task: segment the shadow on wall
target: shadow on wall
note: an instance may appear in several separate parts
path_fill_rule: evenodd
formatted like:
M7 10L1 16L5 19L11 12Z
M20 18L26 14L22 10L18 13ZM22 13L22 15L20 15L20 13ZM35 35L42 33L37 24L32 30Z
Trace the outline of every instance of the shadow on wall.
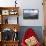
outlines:
M43 33L42 26L21 26L20 29L19 35L20 43L22 39L25 32L28 28L32 28L37 34L37 36L40 42L43 43L43 35L42 31Z

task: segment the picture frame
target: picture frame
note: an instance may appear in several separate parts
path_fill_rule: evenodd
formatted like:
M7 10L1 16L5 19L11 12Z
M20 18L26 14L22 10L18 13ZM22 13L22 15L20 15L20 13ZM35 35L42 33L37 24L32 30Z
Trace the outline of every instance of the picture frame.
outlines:
M10 10L9 13L11 15L16 15L17 13L17 11L15 10Z
M23 9L23 19L38 19L39 14L39 10L37 9Z
M9 10L2 10L2 15L9 15Z

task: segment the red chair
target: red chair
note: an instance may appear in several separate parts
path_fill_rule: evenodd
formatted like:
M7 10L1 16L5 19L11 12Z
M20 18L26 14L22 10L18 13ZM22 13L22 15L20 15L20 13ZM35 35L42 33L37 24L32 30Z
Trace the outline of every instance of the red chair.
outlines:
M26 38L27 40L28 38L33 36L37 39L37 35L36 34L33 30L34 29L31 28L27 29L27 31L25 33L24 37L22 39L21 46L27 46L25 42ZM38 41L36 45L34 46L41 46L40 42L38 40L36 41Z

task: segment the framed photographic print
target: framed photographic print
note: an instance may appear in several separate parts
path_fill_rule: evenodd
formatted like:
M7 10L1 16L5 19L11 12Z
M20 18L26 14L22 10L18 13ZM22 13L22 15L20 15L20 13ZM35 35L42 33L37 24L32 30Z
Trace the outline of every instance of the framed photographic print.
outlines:
M2 10L2 15L9 15L9 10Z
M10 10L9 13L10 15L14 15L14 10Z
M38 19L39 14L39 10L37 9L23 9L23 19Z
M15 10L10 10L9 13L11 15L16 15L17 13L17 11Z

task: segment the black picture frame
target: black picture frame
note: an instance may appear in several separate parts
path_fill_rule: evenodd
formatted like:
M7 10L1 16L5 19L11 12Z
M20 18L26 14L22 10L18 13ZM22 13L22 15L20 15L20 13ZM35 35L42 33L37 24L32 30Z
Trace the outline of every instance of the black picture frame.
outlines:
M39 17L39 10L37 9L23 9L23 19L38 19Z

